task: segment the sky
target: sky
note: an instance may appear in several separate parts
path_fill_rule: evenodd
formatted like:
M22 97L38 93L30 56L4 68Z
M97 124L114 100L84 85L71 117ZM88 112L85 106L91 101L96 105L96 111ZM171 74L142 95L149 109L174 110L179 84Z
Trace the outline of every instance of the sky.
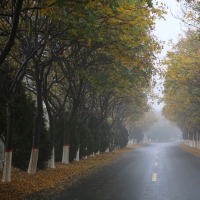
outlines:
M180 20L175 18L174 16L181 16L181 11L180 4L175 0L158 0L156 1L154 0L154 2L158 2L158 5L163 4L165 4L165 8L168 14L164 15L165 21L164 19L158 20L156 20L154 36L155 34L159 40L164 41L165 41L164 48L161 54L157 56L161 59L163 59L166 55L167 51L169 51L171 47L168 45L168 41L171 40L173 40L173 42L176 42L179 34L183 34L184 27ZM157 81L158 83L156 87L154 88L154 92L160 96L162 96L162 86L161 82ZM157 104L157 103L154 99L153 109L159 111L161 111L164 104L163 103Z

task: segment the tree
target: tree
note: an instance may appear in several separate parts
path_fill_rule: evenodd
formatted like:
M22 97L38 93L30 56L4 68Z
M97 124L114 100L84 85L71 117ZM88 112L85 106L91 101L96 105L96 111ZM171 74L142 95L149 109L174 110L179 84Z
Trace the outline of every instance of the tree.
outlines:
M33 131L33 135L32 156L30 160L29 173L35 173L37 168L37 161L39 145L39 137L43 114L43 103L45 103L49 119L51 140L53 141L54 135L54 127L57 116L62 117L63 123L64 140L63 155L63 162L68 163L69 144L70 136L76 139L72 122L77 118L79 108L83 114L80 120L84 126L88 124L89 116L96 114L98 121L98 125L101 131L105 129L108 138L102 143L101 148L103 151L112 137L111 130L125 124L130 115L137 113L139 116L147 107L147 103L145 90L148 86L149 81L153 71L153 62L155 58L154 53L159 52L160 47L155 38L152 37L150 33L156 16L161 17L162 10L150 7L151 1L118 2L110 0L108 1L83 1L79 2L73 1L60 1L58 4L46 1L32 2L31 3L24 1L19 17L19 21L17 31L15 35L15 49L12 49L7 56L4 66L12 65L12 70L8 69L7 74L12 77L7 90L6 99L5 103L8 111L8 130L6 138L7 150L12 150L13 124L15 97L18 92L18 86L22 83L27 91L32 92L33 99L37 100L36 112ZM10 26L9 17L6 17L2 27L2 33L7 33ZM11 166L11 157L8 156L9 163L4 166L5 170ZM91 106L88 110L88 104L93 105L95 101L96 107ZM112 117L112 122L108 123L107 118ZM59 7L62 3L63 7Z
M27 170L28 166L28 160L30 155L30 151L26 151L29 149L30 150L31 145L31 141L30 139L32 135L32 131L34 118L34 114L36 109L35 106L35 102L31 97L31 96L25 93L25 90L22 85L21 85L19 89L19 93L16 95L15 104L14 110L15 110L14 114L14 118L13 120L14 122L13 127L14 125L13 144L13 155L12 164L13 166L23 170ZM38 168L42 169L46 168L46 162L50 156L50 152L51 144L48 137L47 130L45 126L45 122L43 117L42 125L41 138L42 154L40 154ZM6 124L6 108L1 105L2 106L1 113L2 118L1 121L1 125ZM1 126L1 132L0 136L1 138L6 138L6 126ZM4 91L1 90L1 95ZM5 139L3 140L5 143Z
M199 117L198 113L199 109L199 81L199 45L197 33L193 31L189 30L188 31L185 38L181 37L177 44L175 44L172 52L168 52L167 58L165 62L164 62L168 67L165 77L165 81L164 100L166 104L164 107L163 112L166 118L177 123L181 130L183 130L184 136L185 139L187 133L192 135L196 134L199 128Z
M3 30L0 34L1 37L6 36L6 38L9 34L9 36L4 48L0 52L0 66L2 65L8 55L11 50L12 46L14 45L14 41L16 36L19 22L20 14L22 8L23 2L23 0L16 0L18 1L14 1L11 3L7 1L2 1L1 5L0 7L1 7L0 11L1 13L0 15L1 19L7 18L11 18L11 20L9 20L11 23L11 28L10 33L7 31ZM3 22L2 23L3 25Z

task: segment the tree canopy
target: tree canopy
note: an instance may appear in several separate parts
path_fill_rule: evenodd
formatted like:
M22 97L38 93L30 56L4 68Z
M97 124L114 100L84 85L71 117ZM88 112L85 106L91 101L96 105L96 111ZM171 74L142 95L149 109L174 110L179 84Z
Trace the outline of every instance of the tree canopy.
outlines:
M2 1L0 11L0 55L0 65L1 87L0 94L2 105L7 111L7 130L5 145L6 157L12 150L14 141L17 136L13 138L16 117L14 113L17 107L17 97L20 92L19 87L23 88L24 93L36 103L32 132L32 151L28 171L32 173L36 173L38 152L42 144L39 139L42 131L47 134L53 146L60 150L55 152L61 152L59 145L63 145L63 162L68 163L69 146L70 144L70 160L74 159L76 152L80 147L82 156L87 155L93 151L99 150L103 152L108 146L112 149L117 146L126 147L128 133L124 126L131 121L137 121L149 108L147 101L149 84L154 70L155 55L160 52L161 48L157 40L152 34L155 19L161 17L164 12L162 7L154 8L150 0L144 1L140 0L132 1L116 1L112 0L104 1L72 1L68 0L50 1L25 1L19 0L12 3L8 1ZM44 116L47 120L48 135L44 130ZM5 163L4 174L6 174L7 163ZM1 127L5 126L4 120ZM94 126L97 131L95 136Z
M163 114L169 119L176 122L186 135L183 137L186 137L188 132L192 133L196 133L199 128L199 124L200 120L199 115L199 96L199 61L199 57L200 45L198 41L198 36L195 31L189 30L186 35L186 37L180 37L178 43L174 45L173 50L167 53L167 57L164 63L167 65L167 72L165 76L165 81L164 100L166 104L163 110Z

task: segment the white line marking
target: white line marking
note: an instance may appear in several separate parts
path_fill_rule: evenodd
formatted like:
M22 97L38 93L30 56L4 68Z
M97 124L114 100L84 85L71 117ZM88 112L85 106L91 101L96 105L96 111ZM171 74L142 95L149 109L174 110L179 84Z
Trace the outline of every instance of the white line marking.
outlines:
M156 182L154 181L156 181L157 173L153 173L152 177L152 181Z
M157 163L156 161L154 166L158 166L158 161Z

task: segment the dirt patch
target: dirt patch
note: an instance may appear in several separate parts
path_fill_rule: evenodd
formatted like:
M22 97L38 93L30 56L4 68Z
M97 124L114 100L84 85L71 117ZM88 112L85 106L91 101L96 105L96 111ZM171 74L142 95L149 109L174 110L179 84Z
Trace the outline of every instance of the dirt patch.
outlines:
M91 156L84 160L80 160L79 162L75 161L69 164L55 163L56 167L54 170L49 168L45 170L39 170L36 174L32 175L29 174L16 168L12 168L11 183L4 183L0 182L0 199L7 200L21 200L26 199L26 196L44 190L50 189L55 187L60 190L63 189L62 184L66 184L70 186L72 183L78 179L79 175L88 175L95 171L99 167L109 164L113 160L121 156L125 153L127 153L138 147L145 145L146 144L136 144L138 145L129 146L123 149L115 150L113 152L101 154L94 157ZM0 169L0 177L2 177L2 169Z

